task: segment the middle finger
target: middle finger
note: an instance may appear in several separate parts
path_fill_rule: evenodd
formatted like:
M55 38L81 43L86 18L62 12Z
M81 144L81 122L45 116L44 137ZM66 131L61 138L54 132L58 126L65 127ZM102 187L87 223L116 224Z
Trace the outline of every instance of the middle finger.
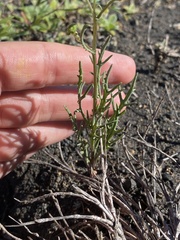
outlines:
M59 87L53 88L47 88L35 90L31 90L15 92L4 92L0 97L0 128L15 128L24 127L29 125L33 125L37 123L43 122L54 121L63 121L69 119L68 113L66 112L65 107L67 107L72 113L78 108L77 97L77 90L73 87ZM88 110L90 113L92 110L92 96L87 95L83 102L83 109ZM80 115L77 117L80 118Z

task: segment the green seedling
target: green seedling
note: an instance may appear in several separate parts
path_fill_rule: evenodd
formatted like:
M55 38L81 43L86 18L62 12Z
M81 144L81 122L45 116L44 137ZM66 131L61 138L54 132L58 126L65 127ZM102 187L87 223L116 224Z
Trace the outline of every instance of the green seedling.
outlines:
M113 14L108 15L105 17L100 19L100 24L101 28L108 32L112 35L115 35L116 31L117 30L119 29L119 25L117 19L117 15L112 13Z
M123 14L126 20L130 19L132 15L133 15L139 11L138 7L136 7L136 4L135 6L134 1L133 1L129 4L131 5L127 5L123 6L123 8L124 14Z
M82 67L83 63L79 62L78 89L78 104L79 106L73 114L66 108L77 136L78 145L83 158L85 161L90 171L91 175L95 173L97 165L102 159L106 159L109 148L113 146L122 136L124 129L118 125L121 117L125 112L125 107L128 106L130 97L135 88L136 76L124 100L122 97L122 87L120 83L112 88L109 87L109 77L111 73L112 66L105 72L101 72L102 66L112 57L110 56L104 59L104 53L110 41L111 37L107 37L100 49L97 51L98 37L99 32L98 32L100 21L106 11L115 0L111 0L103 7L99 6L96 0L90 1L91 0L86 0L90 10L90 14L92 21L91 25L84 25L84 26L79 37L83 48L89 52L91 61L93 66L93 84L86 85L83 79L83 69ZM93 103L92 112L84 112L82 105L85 98L90 91L92 93ZM92 30L92 44L90 45L86 44L85 39L85 32L90 29ZM81 114L83 122L80 126L77 120L77 114ZM115 103L115 98L119 97L119 104ZM111 116L109 113L110 108L113 108L113 113Z

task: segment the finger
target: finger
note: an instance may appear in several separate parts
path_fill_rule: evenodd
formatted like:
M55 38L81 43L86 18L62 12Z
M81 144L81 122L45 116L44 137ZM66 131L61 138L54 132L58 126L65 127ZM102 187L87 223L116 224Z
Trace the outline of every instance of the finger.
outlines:
M57 121L69 120L68 112L65 109L66 106L72 113L78 108L77 97L77 91L73 88L62 88L56 88L34 90L14 92L7 92L3 93L0 97L0 128L17 128L21 127L30 126L40 122ZM88 95L83 102L83 109L87 110L90 112L92 108L92 96Z
M18 158L22 157L25 155L33 153L42 148L48 145L53 144L62 140L68 137L73 134L72 125L70 122L52 122L50 123L43 123L32 126L26 128L16 129L6 129L0 130L0 163L1 163Z
M69 119L69 115L65 109L66 106L72 114L78 108L78 98L76 89L72 87L61 87L57 88L45 88L37 90L31 90L15 92L7 92L3 93L0 97L0 128L17 128L34 125L34 124L42 122L55 121L64 121ZM87 95L82 102L82 107L84 110L84 112L88 111L90 116L92 111L93 99L91 95ZM118 95L115 99L115 103L119 103L119 98ZM77 119L82 119L81 115L77 113ZM111 115L112 111L112 107L109 112Z
M89 53L82 48L55 43L39 42L2 42L0 45L0 87L1 91L11 91L28 89L41 88L45 86L55 86L65 84L73 84L77 83L77 77L79 65L79 61L82 61L84 79L87 83L92 81L92 64L89 57ZM113 65L110 80L111 83L120 83L118 82L126 83L132 80L135 74L135 63L130 57L114 53L112 57L103 67L103 71L107 70L112 63ZM111 52L105 52L105 58L111 55Z

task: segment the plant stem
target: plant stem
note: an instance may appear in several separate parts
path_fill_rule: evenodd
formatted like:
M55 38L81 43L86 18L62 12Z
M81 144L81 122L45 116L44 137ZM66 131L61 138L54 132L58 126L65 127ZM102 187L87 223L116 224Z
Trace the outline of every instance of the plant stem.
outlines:
M97 59L97 51L96 53L97 45L97 21L96 10L95 12L96 8L96 0L94 0L93 5L93 41L92 45L93 51L92 55L93 65L94 82L93 97L93 114L97 113L96 112L97 106L98 90L98 76L97 71L98 67L96 63Z
M96 162L95 155L96 155L94 150L97 148L95 146L96 142L96 138L95 138L97 126L97 116L98 98L98 77L99 77L98 75L97 56L97 50L96 52L97 46L97 25L96 6L96 0L94 0L92 8L93 10L92 15L93 13L93 33L92 50L92 54L93 72L93 79L94 77L93 84L93 107L92 114L93 112L92 121L92 127L91 144L91 159L90 164L93 169L94 162Z

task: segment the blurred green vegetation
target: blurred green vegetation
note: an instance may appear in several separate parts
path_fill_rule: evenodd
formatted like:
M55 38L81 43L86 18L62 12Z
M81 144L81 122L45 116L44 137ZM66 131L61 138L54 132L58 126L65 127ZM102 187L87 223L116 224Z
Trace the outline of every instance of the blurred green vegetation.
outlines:
M5 3L0 3L0 41L20 39L27 40L40 40L51 41L55 40L57 41L61 41L61 38L64 38L63 33L65 29L67 13L70 11L72 12L77 11L77 7L81 7L80 0L78 6L73 3L78 2L73 0L71 4L68 0L61 3L57 0L32 0L28 1L22 0L17 1L13 1Z
M22 0L6 0L0 3L0 41L25 40L29 41L31 40L64 42L68 42L71 37L70 35L69 26L76 25L76 31L79 33L85 21L90 21L89 17L89 9L85 0L80 1L80 0ZM117 1L117 5L113 6L108 12L107 10L106 16L100 21L101 30L109 33L115 36L116 30L120 30L121 25L117 17L120 12L119 3L124 1ZM135 12L130 10L134 9L134 7L126 5L125 8L122 8L124 17ZM100 3L104 1L97 0Z

